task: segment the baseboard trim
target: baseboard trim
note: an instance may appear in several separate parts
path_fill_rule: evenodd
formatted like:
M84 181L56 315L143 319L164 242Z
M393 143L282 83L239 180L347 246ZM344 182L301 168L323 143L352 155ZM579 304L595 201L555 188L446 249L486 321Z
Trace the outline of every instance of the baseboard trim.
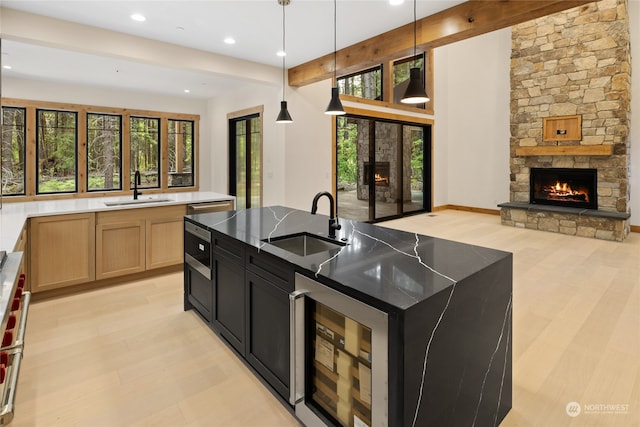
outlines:
M630 225L630 230L631 232L640 233L640 226L636 225Z
M466 206L447 204L447 205L438 206L433 208L432 211L434 212L446 210L457 210L469 212L487 214L496 215L500 215L500 209L492 209L472 207Z

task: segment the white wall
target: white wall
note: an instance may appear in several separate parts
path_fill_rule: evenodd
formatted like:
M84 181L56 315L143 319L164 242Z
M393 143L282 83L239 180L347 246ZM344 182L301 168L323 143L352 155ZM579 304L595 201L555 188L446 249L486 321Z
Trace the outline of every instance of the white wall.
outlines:
M294 123L286 125L286 150L284 160L284 168L286 172L285 195L285 202L287 206L304 210L309 210L314 196L318 191L331 191L332 163L331 157L332 149L331 122L333 118L323 113L329 101L331 90L330 79L296 89L290 92L288 103ZM328 206L323 199L318 212L328 214Z
M228 193L228 125L227 114L261 106L264 108L263 122L263 206L285 204L285 172L284 161L285 155L284 148L285 130L287 125L274 123L280 108L280 103L282 96L282 87L274 85L249 84L244 88L230 96L221 97L210 100L208 104L207 123L210 140L209 170L202 170L201 181L204 188L205 181L211 190L222 193Z
M511 28L507 28L436 49L434 53L435 78L434 99L435 104L434 171L435 179L434 206L448 204L492 209L497 209L496 204L509 201L510 75Z

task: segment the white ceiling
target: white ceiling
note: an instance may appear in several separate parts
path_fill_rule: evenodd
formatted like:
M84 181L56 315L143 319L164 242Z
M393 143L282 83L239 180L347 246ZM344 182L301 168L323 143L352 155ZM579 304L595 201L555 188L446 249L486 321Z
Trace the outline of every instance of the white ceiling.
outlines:
M70 21L278 67L282 67L282 58L275 54L282 49L282 8L276 0L21 0L0 0L2 7ZM209 98L237 87L243 83L232 76L223 77L210 74L184 71L117 59L32 45L5 39L2 43L2 63L13 68L2 70L3 76L114 87L198 98ZM292 0L286 8L286 60L287 68L304 63L333 51L333 2L329 0ZM413 2L409 0L398 6L391 6L388 0L337 0L337 48L342 48L411 22L413 18ZM464 2L455 0L419 0L416 5L418 19ZM129 16L134 13L144 14L146 22L135 22ZM235 45L226 45L222 39L229 36L237 40ZM188 95L183 92L187 87L192 91Z

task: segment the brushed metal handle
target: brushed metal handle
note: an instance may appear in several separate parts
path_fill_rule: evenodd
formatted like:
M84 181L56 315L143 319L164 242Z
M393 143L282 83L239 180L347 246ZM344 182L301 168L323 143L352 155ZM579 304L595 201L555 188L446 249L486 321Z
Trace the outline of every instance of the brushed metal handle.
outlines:
M290 381L289 385L290 391L289 401L291 405L294 405L302 400L305 396L302 396L296 399L296 347L297 343L296 330L296 301L309 292L306 290L297 290L289 294L290 320Z

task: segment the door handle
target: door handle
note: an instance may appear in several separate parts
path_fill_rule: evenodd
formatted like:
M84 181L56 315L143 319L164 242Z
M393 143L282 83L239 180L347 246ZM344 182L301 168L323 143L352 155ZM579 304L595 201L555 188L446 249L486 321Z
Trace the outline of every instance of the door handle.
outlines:
M304 392L301 397L296 398L296 353L297 349L296 324L296 301L310 292L306 290L297 290L289 294L290 322L290 385L289 383L290 392L289 401L292 406L299 402L304 398Z

